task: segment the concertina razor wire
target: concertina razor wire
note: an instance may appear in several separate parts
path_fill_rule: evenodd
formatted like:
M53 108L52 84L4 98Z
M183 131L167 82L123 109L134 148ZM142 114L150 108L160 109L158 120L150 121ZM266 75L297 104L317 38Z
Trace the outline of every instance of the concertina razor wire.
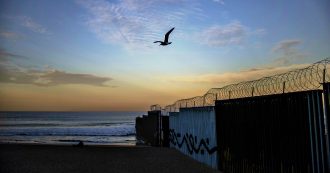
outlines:
M235 84L227 85L223 87L219 88L212 88L209 90L202 96L198 96L186 99L182 99L178 100L172 104L166 106L163 110L164 114L168 114L168 112L178 112L180 108L214 106L216 100L222 100L240 98L258 96L277 94L320 89L322 88L322 83L329 82L330 80L330 57L326 58L326 59L319 61L304 68L292 70L285 73L278 74L261 78L256 80L240 82ZM150 111L157 111L162 110L160 105L156 104L150 106Z

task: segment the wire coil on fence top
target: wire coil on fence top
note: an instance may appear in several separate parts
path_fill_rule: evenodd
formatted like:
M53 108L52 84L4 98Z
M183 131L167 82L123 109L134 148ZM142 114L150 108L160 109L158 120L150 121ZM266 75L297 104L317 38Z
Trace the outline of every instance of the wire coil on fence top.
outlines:
M225 86L221 88L211 88L207 93L202 96L198 96L186 99L181 99L170 105L165 106L164 110L167 114L167 112L175 112L179 111L179 108L186 107L195 107L210 106L214 106L216 100L221 100L239 98L258 96L276 94L312 90L319 89L322 87L322 83L330 81L330 57L310 65L304 68L294 70L284 73L278 74L271 76L261 78L257 80L250 81L246 81L238 83ZM158 105L152 105L151 110L159 110L162 108Z
M151 105L150 107L150 111L160 111L161 110L161 106L158 104L154 104L156 105Z

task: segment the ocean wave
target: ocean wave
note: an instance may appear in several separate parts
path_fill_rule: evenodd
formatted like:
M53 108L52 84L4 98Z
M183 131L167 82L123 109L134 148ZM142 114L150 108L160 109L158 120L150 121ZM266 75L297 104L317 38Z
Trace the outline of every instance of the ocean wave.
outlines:
M27 127L13 128L15 127L7 128L0 128L0 136L128 136L135 135L135 128L134 124L126 123L122 123L124 124L118 124L110 126L100 126L68 127Z
M21 123L16 122L10 123L12 122L8 122L4 123L0 123L0 128L3 127L75 127L84 126L88 127L99 126L112 126L131 125L135 125L135 123L133 122L119 122L121 123L115 122L94 122L90 123L82 122L73 122L75 123L70 122L64 123L65 122L56 123L52 123L46 122L48 123L36 122L19 122Z
M82 141L87 145L110 145L114 143L118 144L135 144L135 117L143 114L143 112L0 112L0 143L28 143L72 145L77 144L78 141Z

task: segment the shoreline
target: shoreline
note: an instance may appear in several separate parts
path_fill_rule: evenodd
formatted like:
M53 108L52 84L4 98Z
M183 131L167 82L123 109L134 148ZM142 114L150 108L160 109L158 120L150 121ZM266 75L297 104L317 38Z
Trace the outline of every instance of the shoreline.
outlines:
M66 143L26 143L24 142L20 143L2 142L0 140L0 148L3 145L10 145L27 146L58 146L69 147L73 147L77 146L78 142L73 144L69 143L65 144ZM125 143L118 143L108 144L110 143L104 144L89 144L84 143L83 147L138 147L142 146L149 147L146 145L140 145Z
M34 141L32 142L24 140L10 141L1 141L0 139L0 145L43 145L62 146L72 146L76 145L81 141L83 142L84 146L110 146L114 145L125 146L132 146L141 145L136 143L136 140L119 142L102 142L96 143L98 142L92 142L80 140L61 140L52 142L48 142Z

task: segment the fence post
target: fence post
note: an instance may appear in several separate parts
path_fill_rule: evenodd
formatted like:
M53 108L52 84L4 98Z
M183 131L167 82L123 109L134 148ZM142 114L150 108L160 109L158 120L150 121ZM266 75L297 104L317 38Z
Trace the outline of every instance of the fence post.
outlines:
M329 101L330 97L329 93L330 91L330 83L323 83L323 88L324 100L324 112L326 121L325 125L325 129L323 129L327 132L326 137L326 142L327 148L326 146L327 152L327 164L328 168L326 169L330 170L330 144L329 127L329 122L330 116L329 118L330 112L330 105Z
M283 87L282 92L284 95L285 91L285 80L283 83Z
M326 147L325 147L327 152L326 156L327 160L326 159L327 165L327 169L329 172L330 168L330 144L329 127L329 122L330 116L329 118L330 112L330 105L329 101L330 97L329 93L330 91L330 83L326 83L326 68L324 68L323 71L323 89L324 107L325 121L326 119L325 126L325 132L328 132L324 135L326 135Z
M205 105L205 96L203 96L203 108Z
M231 99L231 91L229 91L229 99Z
M325 79L326 81L325 77L326 79L326 69L323 69L323 84L325 84Z
M251 94L253 98L254 94L254 87L252 87L252 94Z

